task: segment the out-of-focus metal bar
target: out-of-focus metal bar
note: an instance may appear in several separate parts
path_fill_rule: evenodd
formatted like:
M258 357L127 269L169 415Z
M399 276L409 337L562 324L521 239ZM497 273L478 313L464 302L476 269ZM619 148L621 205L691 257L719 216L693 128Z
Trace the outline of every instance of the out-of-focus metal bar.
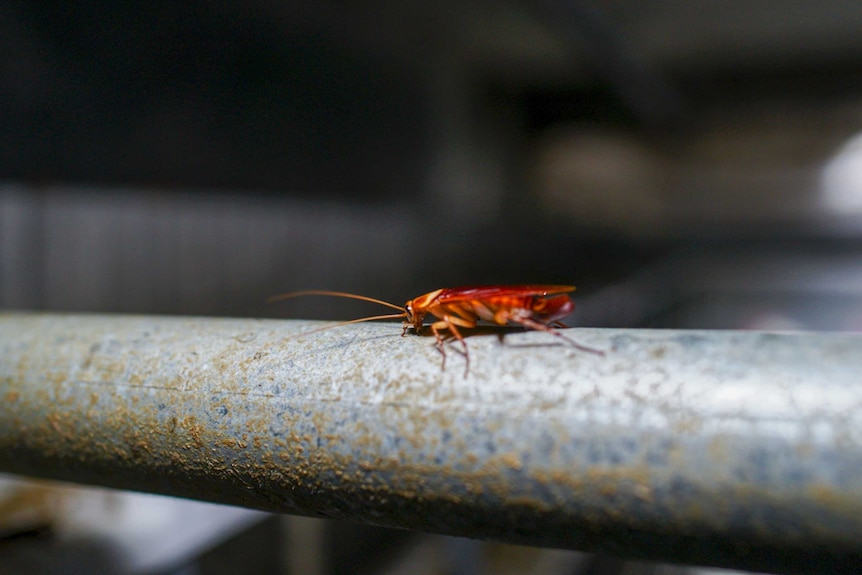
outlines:
M545 546L604 551L622 556L790 572L844 572L862 567L862 338L842 335L777 335L756 333L619 330L569 330L568 336L607 352L604 357L583 352L543 333L484 334L468 338L472 372L464 377L464 358L451 346L444 372L431 337L400 337L399 325L361 324L295 337L319 323L294 321L30 314L0 314L0 470L32 475L237 504L271 511L346 518L386 525Z

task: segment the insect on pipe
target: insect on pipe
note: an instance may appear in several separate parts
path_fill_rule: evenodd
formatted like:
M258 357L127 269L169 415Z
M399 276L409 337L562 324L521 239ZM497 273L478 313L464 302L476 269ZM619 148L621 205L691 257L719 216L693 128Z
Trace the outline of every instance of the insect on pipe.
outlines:
M384 319L404 318L402 336L411 328L418 334L423 329L425 315L431 315L438 319L429 325L436 341L436 347L443 357L441 368L445 369L446 355L445 344L448 339L454 338L460 342L466 362L465 377L469 372L470 362L467 344L460 330L475 328L480 320L502 326L516 324L528 329L549 333L563 340L579 350L603 356L603 351L579 344L554 328L567 327L560 321L574 310L574 302L567 294L575 290L575 286L555 285L516 285L510 286L494 285L438 289L408 301L402 306L366 296L329 290L310 290L291 292L270 297L268 301L273 302L301 296L328 296L354 299L371 302L395 309L400 313L371 316L347 321L308 332L303 335L354 323Z

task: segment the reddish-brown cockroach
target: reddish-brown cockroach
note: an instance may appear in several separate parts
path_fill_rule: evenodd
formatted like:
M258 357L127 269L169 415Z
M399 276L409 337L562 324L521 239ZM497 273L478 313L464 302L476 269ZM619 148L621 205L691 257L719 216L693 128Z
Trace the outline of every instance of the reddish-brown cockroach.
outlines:
M296 297L316 295L349 298L375 303L399 310L397 314L378 315L342 322L332 326L325 326L322 330L349 324L382 319L404 318L402 336L411 328L418 334L422 329L425 316L429 314L439 319L430 325L436 340L436 345L443 358L441 367L445 369L446 353L444 344L447 338L440 332L446 331L461 343L466 363L465 376L469 371L469 355L467 345L458 328L472 329L476 327L479 320L503 326L511 322L529 329L550 333L580 350L604 356L603 351L588 347L578 343L559 332L555 327L566 327L561 321L573 311L574 303L567 294L575 290L575 286L555 285L493 285L438 289L408 301L403 307L378 299L349 293L324 290L309 290L286 293L269 298L270 302Z

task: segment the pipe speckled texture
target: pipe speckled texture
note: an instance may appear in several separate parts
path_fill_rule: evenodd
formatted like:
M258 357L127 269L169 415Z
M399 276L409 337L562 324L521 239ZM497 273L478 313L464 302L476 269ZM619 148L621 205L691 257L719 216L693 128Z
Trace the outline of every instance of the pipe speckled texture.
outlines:
M468 337L472 371L464 377L464 357L451 345L444 372L432 337L400 336L400 324L360 324L295 337L323 323L301 321L0 313L0 471L188 497L281 512L353 519L377 524L535 545L603 551L622 556L789 572L840 572L862 566L862 338L846 335L572 329L565 334L584 344L608 351L604 357L578 351L546 333L487 333Z

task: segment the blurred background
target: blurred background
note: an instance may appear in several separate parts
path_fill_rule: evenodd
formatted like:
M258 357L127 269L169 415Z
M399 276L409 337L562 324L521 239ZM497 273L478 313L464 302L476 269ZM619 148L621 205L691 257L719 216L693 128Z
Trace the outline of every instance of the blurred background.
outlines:
M318 288L356 292L400 303L435 288L480 283L561 283L578 285L573 325L684 328L861 330L862 309L862 4L851 0L680 1L570 0L304 2L264 0L242 2L60 3L0 3L0 308L34 310L346 319L377 312L354 302L313 298L267 306L266 296L297 289ZM574 553L517 548L306 519L271 517L220 507L109 492L62 489L7 480L0 488L0 566L38 572L257 573L700 573L713 571L628 563Z

